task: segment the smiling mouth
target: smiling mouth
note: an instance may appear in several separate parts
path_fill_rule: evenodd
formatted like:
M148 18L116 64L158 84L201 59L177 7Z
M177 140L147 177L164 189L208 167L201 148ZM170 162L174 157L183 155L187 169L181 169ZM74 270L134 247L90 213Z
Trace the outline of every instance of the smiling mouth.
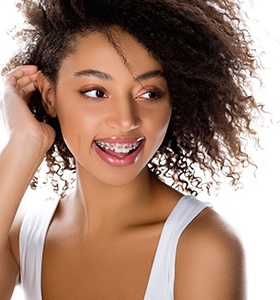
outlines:
M145 138L138 138L136 142L131 143L119 142L105 142L97 140L95 142L99 149L106 153L117 157L122 158L136 151L142 143L144 139Z

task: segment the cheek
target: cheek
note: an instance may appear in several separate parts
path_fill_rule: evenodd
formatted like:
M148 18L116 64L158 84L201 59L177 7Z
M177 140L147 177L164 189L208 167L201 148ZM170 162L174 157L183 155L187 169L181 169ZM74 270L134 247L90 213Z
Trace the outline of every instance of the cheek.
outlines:
M147 121L151 133L158 142L161 143L165 135L170 121L171 115L171 106L168 106L158 110L151 115L149 119L149 122Z
M172 110L171 105L167 105L161 110L157 110L159 111L155 113L154 116L155 121L159 129L162 128L163 131L166 130L169 124L171 118L171 114Z
M71 152L73 148L82 147L86 148L91 145L91 143L94 138L97 131L98 125L100 122L100 116L92 113L90 114L87 112L77 108L68 106L60 106L57 111L57 115L59 120L63 137L67 145Z

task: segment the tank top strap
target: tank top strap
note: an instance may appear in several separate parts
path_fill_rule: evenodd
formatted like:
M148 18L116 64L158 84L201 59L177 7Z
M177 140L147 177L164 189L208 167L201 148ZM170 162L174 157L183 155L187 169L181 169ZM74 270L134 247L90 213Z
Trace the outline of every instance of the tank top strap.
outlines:
M150 275L145 295L144 300L170 300L174 299L174 289L175 269L176 251L178 242L181 235L184 230L197 215L205 208L211 206L211 203L202 202L191 196L183 196L176 205L164 224L163 228L156 252Z
M181 234L188 225L202 210L211 204L202 202L191 196L184 196L179 201L165 222L161 235L156 252L149 279L145 295L144 300L169 300L174 299L174 290L175 262L177 245ZM51 197L44 201L38 201L38 203L34 208L29 210L24 217L20 232L19 242L20 258L20 269L21 283L26 299L33 300L42 300L41 287L41 275L43 252L46 235L51 221L59 202L59 197Z
M51 221L59 202L59 197L51 197L43 201L38 201L35 206L28 210L23 220L22 225L20 230L19 241L20 265L20 276L22 288L26 299L31 300L42 300L41 289L41 274L43 251L46 235Z

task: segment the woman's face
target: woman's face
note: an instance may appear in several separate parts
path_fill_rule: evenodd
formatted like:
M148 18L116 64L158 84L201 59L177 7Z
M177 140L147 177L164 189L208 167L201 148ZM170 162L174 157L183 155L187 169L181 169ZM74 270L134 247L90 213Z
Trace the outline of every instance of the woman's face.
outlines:
M161 65L130 35L118 29L113 29L112 32L115 40L122 53L125 57L125 61L102 33L94 32L85 37L78 39L75 52L67 57L62 64L59 74L53 102L61 127L63 136L68 147L76 159L77 173L82 172L100 181L113 185L119 185L127 183L137 177L145 167L163 141L170 120L171 112L170 96Z

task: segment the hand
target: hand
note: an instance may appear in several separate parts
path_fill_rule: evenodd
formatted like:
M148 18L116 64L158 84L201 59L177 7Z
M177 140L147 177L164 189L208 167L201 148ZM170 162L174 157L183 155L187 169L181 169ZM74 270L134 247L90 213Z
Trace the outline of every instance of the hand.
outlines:
M46 146L47 150L50 148L54 141L55 136L55 132L53 128L47 124L37 121L31 112L28 107L29 95L37 89L37 79L39 72L37 66L30 65L28 66L22 66L17 68L6 76L4 84L4 91L3 98L1 102L1 109L3 116L4 123L6 127L10 137L16 134L24 135L34 138L34 143L39 141Z

